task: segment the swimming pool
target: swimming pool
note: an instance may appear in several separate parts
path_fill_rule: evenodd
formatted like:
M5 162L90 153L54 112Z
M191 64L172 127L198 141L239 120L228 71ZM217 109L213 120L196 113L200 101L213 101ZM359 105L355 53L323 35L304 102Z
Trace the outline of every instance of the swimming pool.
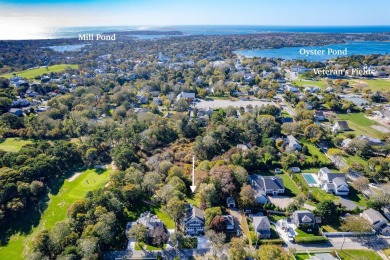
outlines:
M316 179L313 175L314 174L302 174L303 177L307 183L308 183L309 187L318 187L319 185Z

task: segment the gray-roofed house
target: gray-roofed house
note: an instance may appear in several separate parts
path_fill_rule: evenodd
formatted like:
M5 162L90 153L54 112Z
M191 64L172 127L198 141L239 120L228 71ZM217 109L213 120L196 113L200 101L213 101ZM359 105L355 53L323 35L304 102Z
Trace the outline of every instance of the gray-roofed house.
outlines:
M286 147L286 150L291 151L301 150L302 148L302 147L299 143L297 139L293 136L292 135L288 135L286 139L287 143L288 143Z
M24 116L23 115L23 110L19 108L10 108L8 112L20 117Z
M318 218L311 212L307 210L296 210L298 211L294 211L291 218L292 218L292 221L298 228L303 229L309 229L314 228L317 223Z
M255 202L264 205L262 204L266 204L268 202L268 198L264 190L263 190L261 177L258 175L250 175L249 178L251 185L252 189L254 190L254 194Z
M323 111L315 111L315 119L319 120L317 121L321 121L325 120L325 117Z
M204 233L205 219L204 215L204 211L190 204L186 204L186 212L182 224L185 231L188 235L198 235Z
M191 100L195 99L195 93L180 92L182 93L178 94L177 99L177 101L181 99Z
M166 227L164 224L157 216L153 215L149 212L144 212L146 213L141 214L140 219L139 217L136 223L137 224L141 224L146 227L148 231L147 234L148 243L153 244L153 239L158 236L162 236L164 238L165 236L166 241L163 242L166 243L168 239L168 232ZM155 232L158 228L160 232Z
M340 173L331 173L331 171L326 167L324 167L319 170L318 174L318 178L321 182L321 188L327 192L332 193L336 195L348 195L349 191L349 186L346 181L345 175Z
M374 209L370 208L362 212L361 215L364 218L369 221L369 223L373 225L374 229L378 232L384 235L390 235L390 226L388 223L387 219L378 211Z
M341 132L350 130L350 128L347 122L348 121L337 121L332 128L332 132Z
M368 137L364 135L359 135L357 138L361 140L367 141L370 145L379 146L383 145L384 144L380 139L376 138Z
M260 239L261 238L270 238L271 234L271 228L270 223L268 217L264 216L254 216L252 219L252 223L254 230Z
M284 185L283 180L281 177L275 176L265 176L260 178L260 186L262 187L266 194L278 195L279 194L284 193L285 189Z

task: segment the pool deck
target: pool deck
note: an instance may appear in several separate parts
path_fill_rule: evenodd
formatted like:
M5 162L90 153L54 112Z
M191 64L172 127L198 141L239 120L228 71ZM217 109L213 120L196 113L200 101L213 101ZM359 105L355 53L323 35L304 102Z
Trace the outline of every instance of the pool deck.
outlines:
M302 176L305 180L307 183L309 187L320 187L320 183L321 183L318 178L317 175L318 174L312 173L303 173ZM309 183L309 181L304 177L308 175L312 176L312 177L316 183L315 184L311 183Z

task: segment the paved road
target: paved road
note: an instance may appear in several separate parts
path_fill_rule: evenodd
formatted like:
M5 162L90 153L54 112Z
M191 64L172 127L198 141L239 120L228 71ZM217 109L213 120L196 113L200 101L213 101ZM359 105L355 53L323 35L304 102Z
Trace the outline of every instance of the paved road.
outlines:
M216 100L211 100L205 101L207 100L201 100L194 105L198 108L208 109L209 107L212 109L222 108L226 108L230 106L237 107L241 107L245 108L248 105L252 105L253 107L257 106L259 107L271 104L273 103L270 101L250 100L246 101L238 100L239 101L222 100L214 99Z

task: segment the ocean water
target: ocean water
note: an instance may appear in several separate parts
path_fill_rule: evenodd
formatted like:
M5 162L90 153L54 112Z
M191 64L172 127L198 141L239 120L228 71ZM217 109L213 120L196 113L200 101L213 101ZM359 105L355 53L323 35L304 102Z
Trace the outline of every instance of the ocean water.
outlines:
M308 61L322 61L342 56L359 55L378 54L390 54L390 42L357 41L355 42L350 42L343 44L337 44L322 46L289 47L276 49L268 49L260 50L256 49L250 50L238 50L234 53L247 57L257 57L276 58L280 58L288 60L299 59L305 59ZM317 50L317 54L322 50L324 50L323 55L305 55L309 53L302 50L311 51ZM328 54L328 49L346 51L345 55L342 52L338 55L332 53Z
M290 32L319 33L361 33L384 32L390 32L390 26L247 26L227 25L219 26L211 25L197 26L165 26L161 27L151 26L100 26L78 27L43 28L35 31L27 30L18 34L17 40L30 39L44 39L67 38L77 38L78 34L91 33L96 34L96 33L125 31L144 30L167 31L175 30L176 31L180 31L185 35L197 35L201 34L206 35L220 35L243 34L247 34L271 32ZM5 34L0 34L0 39L6 40L11 38ZM154 38L150 37L140 36L140 38Z

